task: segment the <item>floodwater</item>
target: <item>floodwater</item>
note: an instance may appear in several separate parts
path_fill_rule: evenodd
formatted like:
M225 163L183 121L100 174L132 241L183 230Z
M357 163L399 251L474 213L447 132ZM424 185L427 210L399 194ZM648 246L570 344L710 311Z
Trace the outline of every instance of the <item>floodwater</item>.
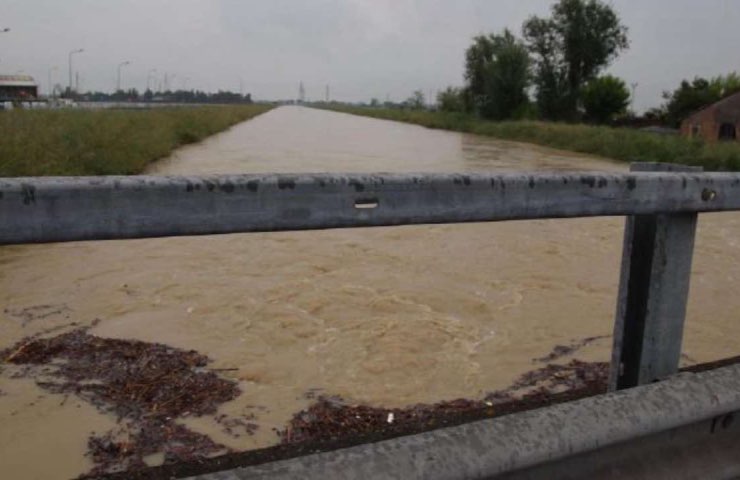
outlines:
M254 436L231 438L210 417L189 421L188 426L234 448L244 450L273 445L291 415L310 404L306 392L339 395L351 401L390 406L477 396L508 385L516 376L540 365L532 360L547 355L554 346L593 336L607 336L576 353L583 360L608 360L622 242L623 218L600 218L234 235L2 247L0 253L0 349L28 335L75 321L86 325L99 318L92 334L159 342L208 354L225 375L240 381L244 394L221 409L228 415L255 413L260 427ZM152 174L303 172L424 172L624 170L624 165L581 155L385 121L295 107L281 107L197 145L184 148L152 167ZM81 401L62 401L26 380L11 379L8 368L0 376L0 465L6 478L69 478L91 468L84 455L88 434L110 429L114 421ZM740 298L734 290L740 275L740 214L713 214L700 217L684 351L686 363L712 360L738 354Z

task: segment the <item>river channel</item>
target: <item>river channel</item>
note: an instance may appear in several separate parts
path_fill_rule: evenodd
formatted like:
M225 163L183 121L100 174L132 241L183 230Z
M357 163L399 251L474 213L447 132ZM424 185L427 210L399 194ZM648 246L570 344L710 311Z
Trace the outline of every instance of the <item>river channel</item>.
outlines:
M539 365L533 360L547 355L554 347L588 337L605 336L575 354L584 361L609 359L624 221L623 217L210 236L0 247L0 350L34 333L75 321L87 325L98 319L91 332L100 336L158 342L208 354L224 375L239 381L244 394L221 409L227 414L255 413L259 428L254 435L232 438L211 418L189 420L187 425L235 449L246 450L273 445L290 417L311 403L306 392L319 392L377 406L401 406L466 397L477 398L510 384L515 377ZM194 146L187 147L152 166L150 174L188 174L297 172L441 172L627 170L624 164L545 148L300 107L280 107ZM3 478L72 478L91 467L84 454L90 432L108 429L116 422L82 401L66 400L38 388L30 379L12 379L8 369L0 374L0 464ZM740 354L740 296L736 293L740 272L740 214L709 214L700 216L684 348L684 363L702 362Z

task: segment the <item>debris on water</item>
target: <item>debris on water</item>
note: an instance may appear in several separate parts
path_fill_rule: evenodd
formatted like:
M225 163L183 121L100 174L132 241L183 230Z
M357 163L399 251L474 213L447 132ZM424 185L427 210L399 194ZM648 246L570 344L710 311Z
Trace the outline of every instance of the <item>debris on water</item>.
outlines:
M2 312L21 321L21 326L25 327L32 322L38 320L57 315L62 315L67 319L72 312L72 310L65 304L57 304L53 305L38 305L22 308L15 309L5 308Z
M240 417L230 417L224 414L222 414L215 417L216 422L220 424L223 428L223 432L235 438L239 438L243 435L254 435L260 426L253 421L257 419L255 414L250 414Z
M317 398L323 390L322 388L312 388L310 389L304 393L303 398L312 400Z
M85 400L103 412L114 414L119 419L118 426L107 432L91 434L88 440L88 455L95 464L89 475L95 476L118 472L133 479L139 471L143 475L153 459L161 459L168 469L184 465L203 465L214 457L229 458L234 452L205 435L192 431L177 421L193 416L212 415L225 433L235 438L255 434L258 428L255 416L265 407L255 407L239 417L216 413L220 405L237 397L240 391L236 382L218 376L219 370L207 368L210 359L194 351L185 351L160 344L129 340L107 339L91 335L84 327L48 338L29 337L0 353L0 361L17 365L12 376L35 379L40 388L67 397ZM314 402L309 408L295 414L286 427L277 432L283 446L320 445L329 443L350 444L429 430L484 418L489 418L601 393L606 390L608 364L573 361L566 364L550 364L522 375L510 387L490 393L479 400L460 399L432 404L422 404L399 408L386 408L352 403L337 396L324 395L321 389L311 389L304 396Z
M88 440L88 456L92 458L95 468L89 473L96 475L121 471L131 472L149 467L145 459L158 454L164 454L164 464L170 464L210 457L231 452L230 449L212 441L208 436L194 432L184 426L162 418L149 418L131 422L125 422L123 427L98 436L92 434Z
M91 435L88 442L88 454L96 464L91 473L96 475L110 472L146 468L144 458L156 454L164 454L165 463L189 461L229 452L228 448L214 442L206 436L192 431L176 422L181 417L215 414L220 405L235 398L241 393L236 382L222 378L206 368L209 358L194 351L187 351L156 343L103 338L91 335L83 328L49 338L27 338L0 353L0 358L5 362L24 366L17 375L35 379L40 387L53 393L78 396L104 412L116 415L119 420L119 427L101 435ZM232 429L241 424L230 424Z
M596 336L574 341L567 345L556 345L550 353L543 357L534 359L533 362L542 363L552 362L573 354L584 347L599 340L611 338L610 334L609 335Z
M585 362L577 360L573 360L567 364L563 365L557 364L550 364L544 367L527 372L518 379L508 388L497 393L511 393L527 391L533 389L546 393L557 393L569 390L576 390L586 388L606 390L609 372L609 362Z
M600 394L606 391L609 367L606 362L583 362L574 360L565 365L550 365L527 373L519 378L508 388L490 393L481 400L461 399L430 404L419 404L408 407L391 409L364 405L353 405L337 397L320 397L307 409L295 414L285 429L278 432L283 444L343 442L359 438L385 438L402 434L414 433L482 418L487 418L548 405L556 402Z

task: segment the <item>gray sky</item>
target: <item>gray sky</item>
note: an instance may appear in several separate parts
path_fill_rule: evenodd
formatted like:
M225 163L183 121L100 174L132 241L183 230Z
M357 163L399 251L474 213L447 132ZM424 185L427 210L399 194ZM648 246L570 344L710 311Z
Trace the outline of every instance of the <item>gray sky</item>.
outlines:
M520 33L522 23L530 14L547 14L551 0L79 0L0 0L0 28L11 27L11 33L0 33L0 73L22 72L35 76L46 92L49 67L55 66L54 83L68 84L68 51L84 47L85 52L75 57L75 69L79 71L82 89L111 90L115 87L117 64L128 59L133 64L123 69L123 87L145 88L149 69L176 75L171 86L182 89L186 77L188 88L238 90L242 78L245 91L260 99L296 98L299 80L304 80L308 98L323 99L325 84L330 84L334 100L405 99L417 88L427 92L462 83L464 51L474 35L509 28ZM631 83L638 82L636 106L641 109L659 104L661 91L674 88L683 77L712 76L740 69L740 0L613 0L612 4L630 30L631 47L609 70Z

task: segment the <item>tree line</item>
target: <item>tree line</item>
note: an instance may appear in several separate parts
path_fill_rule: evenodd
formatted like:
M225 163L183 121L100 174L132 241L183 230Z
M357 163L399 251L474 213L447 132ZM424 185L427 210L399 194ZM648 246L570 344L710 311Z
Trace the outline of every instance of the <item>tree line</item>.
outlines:
M677 126L690 114L706 106L714 103L730 95L740 92L740 75L735 72L711 78L695 77L692 81L683 80L678 88L671 92L663 92L665 102L662 106L649 110L645 115L667 125Z
M248 93L244 95L229 91L220 91L213 93L209 93L198 90L181 90L157 92L149 90L140 93L137 89L130 89L128 90L119 90L113 93L99 92L90 92L79 94L73 93L68 95L69 98L86 101L117 102L152 102L175 103L184 103L245 104L252 104L251 94Z
M623 80L607 75L600 75L629 45L627 30L612 7L599 0L561 0L552 6L550 17L532 16L523 23L521 38L507 28L502 33L476 36L465 54L465 85L461 87L449 87L437 96L440 110L474 113L486 119L499 120L523 118L541 118L546 120L607 122L617 115L626 111L631 96Z
M499 33L477 36L465 53L464 86L449 87L437 95L437 106L441 111L470 113L490 120L535 119L572 122L581 121L600 124L611 123L618 119L639 123L628 110L632 95L625 81L612 75L602 74L629 46L628 29L613 8L602 0L560 0L552 6L549 17L532 16L523 23L520 37L507 28ZM642 120L676 127L688 114L740 90L740 75L733 73L709 79L698 77L691 81L685 79L675 91L663 92L664 104L647 112ZM418 91L402 105L409 108L424 108L423 94Z

